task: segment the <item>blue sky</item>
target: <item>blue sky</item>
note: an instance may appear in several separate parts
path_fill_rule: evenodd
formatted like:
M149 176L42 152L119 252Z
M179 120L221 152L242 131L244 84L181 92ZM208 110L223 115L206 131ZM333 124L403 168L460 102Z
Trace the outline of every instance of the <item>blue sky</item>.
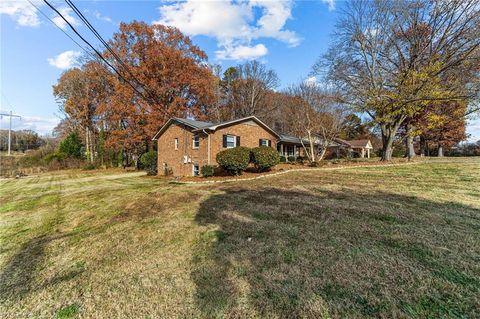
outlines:
M223 68L254 58L260 60L278 73L281 81L281 88L307 78L312 66L318 57L326 51L341 2L333 0L301 1L259 1L255 0L241 1L187 1L182 2L170 1L73 1L105 39L109 39L118 28L119 22L137 20L174 25L187 34L208 54L210 63L221 64ZM14 129L29 128L44 134L49 133L61 116L52 94L52 87L64 70L75 65L75 59L83 51L25 0L0 0L0 20L1 32L0 61L1 103L0 108L3 112L12 110L22 116L21 120L13 119ZM62 0L51 0L53 4L94 44L100 45ZM40 0L30 0L68 33L73 34L57 16ZM480 120L476 119L469 124L468 131L472 136L471 140L480 140ZM3 118L0 126L5 129L7 120Z

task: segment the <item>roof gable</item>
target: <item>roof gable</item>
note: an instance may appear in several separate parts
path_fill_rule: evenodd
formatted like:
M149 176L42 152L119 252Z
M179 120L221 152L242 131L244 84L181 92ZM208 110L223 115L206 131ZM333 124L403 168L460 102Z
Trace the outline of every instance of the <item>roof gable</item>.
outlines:
M210 122L196 121L197 120L178 118L170 118L160 129L155 135L152 139L153 140L159 139L157 138L162 135L165 130L173 123L177 123L182 124L191 128L195 130L212 125L212 123Z

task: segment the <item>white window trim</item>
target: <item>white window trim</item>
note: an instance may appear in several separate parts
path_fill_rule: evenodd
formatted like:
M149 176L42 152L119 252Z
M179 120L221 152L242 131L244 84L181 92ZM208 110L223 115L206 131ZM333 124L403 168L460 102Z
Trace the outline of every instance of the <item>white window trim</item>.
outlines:
M177 138L174 139L174 144L175 150L178 150L179 148L179 139Z
M268 148L269 144L268 146L269 142L268 139L263 139L262 137L261 142L261 146L267 146Z
M226 137L227 135L227 139L226 148L234 148L238 145L236 145L237 141L237 137L234 135L228 135L227 133ZM231 137L233 138L233 146L229 146L228 143L228 138Z
M199 149L200 143L200 138L199 134L194 134L192 138L192 148L195 149ZM198 146L195 146L195 138L199 139L198 140Z

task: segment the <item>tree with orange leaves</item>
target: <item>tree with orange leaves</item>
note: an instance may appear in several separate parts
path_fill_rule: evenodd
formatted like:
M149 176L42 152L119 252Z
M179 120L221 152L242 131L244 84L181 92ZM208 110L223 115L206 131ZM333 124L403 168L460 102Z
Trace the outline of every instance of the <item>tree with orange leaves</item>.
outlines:
M95 156L102 152L103 144L115 158L119 154L126 158L127 164L131 159L135 160L151 146L151 139L159 128L171 117L193 117L197 119L205 119L209 114L209 108L214 98L214 91L215 78L207 64L207 56L176 28L159 25L151 25L141 22L121 23L119 32L115 33L109 44L115 56L108 49L102 54L115 68L121 76L98 61L88 61L80 68L72 69L65 72L54 87L54 94L71 124L79 130L84 140L88 157L93 162Z
M149 142L159 128L171 117L193 117L197 119L204 119L208 116L209 106L213 101L214 97L213 91L215 79L207 63L207 55L194 44L176 28L159 25L150 25L143 22L133 22L129 24L121 23L119 32L115 34L110 42L110 46L126 65L126 67L118 63L108 51L105 55L117 69L121 71L124 77L136 87L137 92L128 84L123 81L116 80L109 107L111 108L110 122L116 123L109 145L123 146L128 150L138 154L140 148L142 152L144 146L148 147ZM142 92L141 97L137 91Z

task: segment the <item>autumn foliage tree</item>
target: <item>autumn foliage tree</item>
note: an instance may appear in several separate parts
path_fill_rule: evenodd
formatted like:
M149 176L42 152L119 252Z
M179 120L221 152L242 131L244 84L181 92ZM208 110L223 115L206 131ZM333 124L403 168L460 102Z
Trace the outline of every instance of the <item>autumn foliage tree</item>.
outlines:
M466 128L465 114L467 111L467 107L465 102L446 102L439 105L432 105L429 109L424 112L417 118L416 125L422 140L422 152L426 152L429 143L434 145L437 149L438 156L443 156L444 148L452 146L466 139Z
M122 23L118 32L114 34L109 44L115 54L106 50L102 55L120 73L121 77L115 72L100 61L88 61L80 68L68 70L62 75L54 89L54 93L62 109L71 122L69 127L74 126L83 131L83 137L92 161L94 156L100 153L99 145L104 146L113 158L122 157L125 162L138 160L139 156L151 147L151 139L159 128L171 117L194 117L202 120L209 116L209 109L214 97L213 91L215 78L207 64L207 55L176 28L159 25L151 25L137 21L130 23Z

